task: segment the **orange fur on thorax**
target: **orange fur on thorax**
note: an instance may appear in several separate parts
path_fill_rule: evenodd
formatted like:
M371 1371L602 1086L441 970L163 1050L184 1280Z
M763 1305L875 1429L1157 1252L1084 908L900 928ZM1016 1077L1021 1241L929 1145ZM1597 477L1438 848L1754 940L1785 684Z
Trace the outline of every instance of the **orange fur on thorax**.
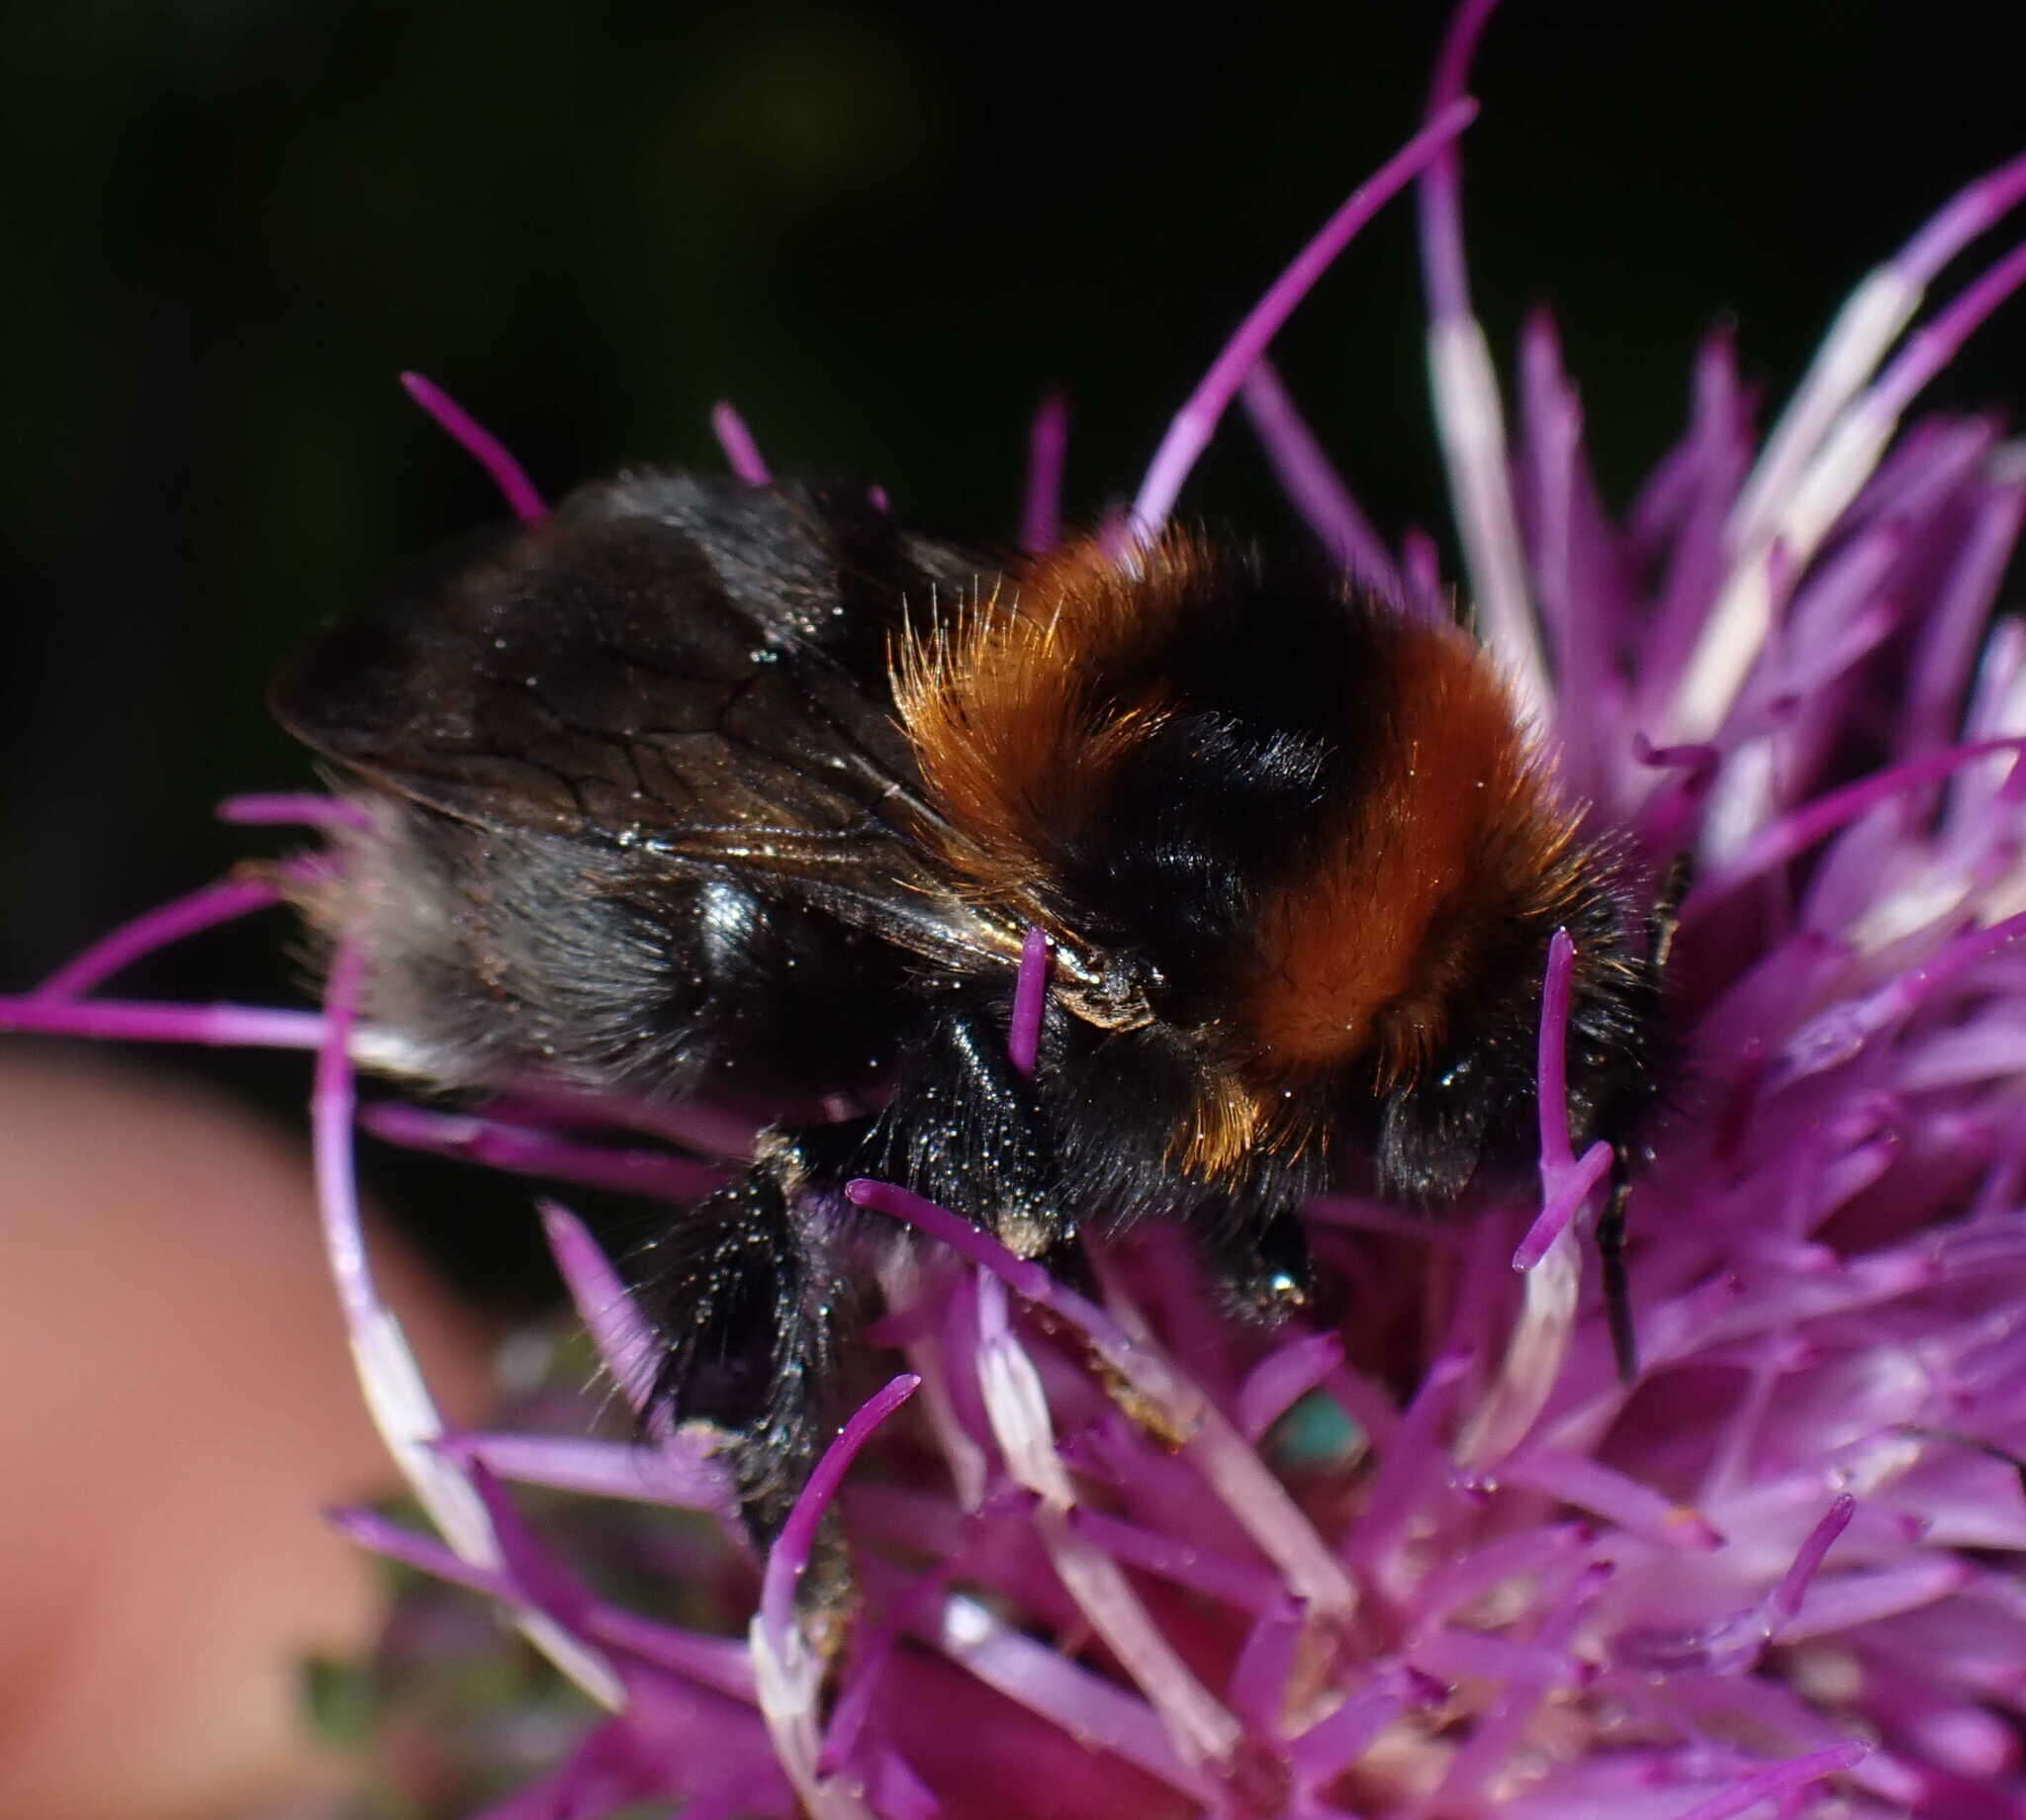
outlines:
M1273 895L1260 919L1256 954L1243 998L1245 1029L1256 1046L1254 1071L1265 1079L1296 1077L1370 1054L1375 1086L1383 1089L1413 1078L1437 1049L1483 956L1515 922L1550 915L1573 886L1574 819L1552 807L1504 685L1479 648L1459 630L1401 622L1383 720L1368 731L1367 775L1315 863Z
M1376 657L1387 673L1357 698L1380 703L1373 720L1344 727L1343 744L1359 756L1360 783L1294 875L1267 897L1235 969L1236 998L1208 1044L1194 1118L1176 1137L1176 1162L1201 1177L1236 1169L1256 1146L1320 1140L1300 1107L1302 1086L1356 1062L1377 1092L1410 1081L1437 1050L1476 969L1514 922L1556 915L1580 882L1574 818L1553 806L1506 690L1484 653L1460 630L1390 617L1378 622ZM1173 532L1124 565L1092 541L1070 547L1021 580L1015 599L992 594L926 628L911 627L894 654L895 700L939 821L922 835L940 850L962 890L1074 943L1055 890L1061 854L1103 814L1119 765L1178 707L1137 660L1186 604L1211 559L1187 537Z
M1057 911L1048 890L1058 854L1101 813L1110 777L1132 749L1159 727L1168 707L1158 690L1128 699L1109 691L1106 679L1179 607L1203 561L1187 538L1173 534L1139 555L1137 571L1127 571L1093 540L1070 546L1023 578L1012 600L995 595L961 608L952 620L910 630L894 655L894 699L942 826L929 832L967 890L985 900L1016 907L1056 935Z

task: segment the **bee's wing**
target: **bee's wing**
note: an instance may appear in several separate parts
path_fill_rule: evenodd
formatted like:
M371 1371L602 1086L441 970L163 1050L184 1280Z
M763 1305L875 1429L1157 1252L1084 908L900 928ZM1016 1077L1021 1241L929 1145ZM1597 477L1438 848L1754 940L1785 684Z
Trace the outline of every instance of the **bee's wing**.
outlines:
M885 653L904 611L933 612L935 591L974 572L956 554L909 540L860 496L796 487L761 488L677 474L645 474L585 488L543 520L434 561L373 609L326 632L276 683L272 703L281 722L319 754L400 795L473 824L534 829L632 851L677 870L733 868L923 952L953 959L1017 953L1020 931L963 904L918 836L928 817L914 759L892 715Z

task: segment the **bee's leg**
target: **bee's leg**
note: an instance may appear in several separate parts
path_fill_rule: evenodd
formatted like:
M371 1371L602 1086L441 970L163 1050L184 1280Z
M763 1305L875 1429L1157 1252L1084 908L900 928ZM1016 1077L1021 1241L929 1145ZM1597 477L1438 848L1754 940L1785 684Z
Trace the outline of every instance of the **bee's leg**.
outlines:
M1627 1233L1626 1205L1632 1184L1631 1169L1625 1154L1625 1139L1615 1142L1610 1197L1597 1223L1596 1239L1601 1265L1601 1285L1617 1375L1621 1385L1631 1386L1639 1372L1638 1352L1624 1252ZM1693 864L1690 853L1679 853L1666 869L1647 914L1645 967L1649 993L1657 1003L1680 924L1682 904L1692 879ZM1624 1125L1635 1126L1650 1103L1650 1086L1633 1096L1633 1104L1620 1112ZM1641 1160L1651 1161L1650 1149Z
M770 1144L747 1174L681 1215L653 1253L653 1272L642 1299L666 1348L657 1379L656 1400L679 1421L701 1420L736 1437L730 1449L746 1522L762 1547L777 1537L827 1435L824 1422L841 1320L848 1306L835 1236L822 1226L825 1210L798 1204L799 1168L790 1143Z
M867 1145L858 1153L856 1173L889 1179L973 1222L1023 1258L1040 1258L1075 1239L1075 1210L1064 1206L1054 1189L1057 1172L1052 1139L1034 1086L1010 1061L1003 1020L988 1010L948 1015L928 1033Z
M1637 1344L1629 1294L1629 1280L1624 1257L1626 1234L1625 1205L1632 1185L1623 1164L1613 1165L1610 1197L1597 1223L1596 1239L1602 1270L1602 1291L1619 1384L1629 1386L1636 1380L1639 1368Z
M747 1520L762 1543L778 1533L835 1420L835 1361L855 1309L855 1256L872 1233L843 1198L844 1185L856 1175L891 1180L973 1222L1025 1257L1059 1252L1075 1232L1072 1218L1050 1194L1051 1147L1031 1085L1007 1059L1003 1024L984 1012L949 1015L922 1037L885 1108L875 1116L766 1133L747 1173L679 1218L658 1247L648 1306L667 1346L658 1395L679 1420L702 1419L739 1437L733 1450Z
M1646 967L1656 986L1665 974L1680 926L1682 906L1693 877L1693 856L1686 850L1676 855L1663 875L1646 919Z
M1304 1228L1298 1211L1284 1207L1264 1217L1240 1218L1222 1207L1197 1211L1189 1226L1219 1301L1232 1316L1262 1326L1283 1320L1307 1306L1313 1293L1313 1271Z

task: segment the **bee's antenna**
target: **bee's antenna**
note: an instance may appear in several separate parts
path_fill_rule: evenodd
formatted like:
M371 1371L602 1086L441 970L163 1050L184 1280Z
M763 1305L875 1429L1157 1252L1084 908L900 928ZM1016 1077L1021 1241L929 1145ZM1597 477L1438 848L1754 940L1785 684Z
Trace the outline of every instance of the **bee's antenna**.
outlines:
M1912 1423L1897 1424L1899 1431L1911 1437L1956 1445L2010 1467L2018 1480L2022 1494L2026 1496L2026 1459L1993 1443L1960 1431Z

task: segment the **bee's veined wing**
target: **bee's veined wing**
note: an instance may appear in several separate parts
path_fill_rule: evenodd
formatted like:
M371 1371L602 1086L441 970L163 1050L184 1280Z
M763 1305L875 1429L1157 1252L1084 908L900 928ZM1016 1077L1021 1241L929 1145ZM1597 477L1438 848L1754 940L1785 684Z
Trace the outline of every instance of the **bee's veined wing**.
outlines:
M1018 956L1018 925L963 902L919 835L930 817L912 754L892 715L886 652L905 611L929 612L976 571L956 553L906 537L860 493L653 472L581 489L546 518L434 557L373 608L324 632L276 682L272 704L281 723L322 757L394 793L468 823L537 830L631 851L676 869L733 870L952 963Z

